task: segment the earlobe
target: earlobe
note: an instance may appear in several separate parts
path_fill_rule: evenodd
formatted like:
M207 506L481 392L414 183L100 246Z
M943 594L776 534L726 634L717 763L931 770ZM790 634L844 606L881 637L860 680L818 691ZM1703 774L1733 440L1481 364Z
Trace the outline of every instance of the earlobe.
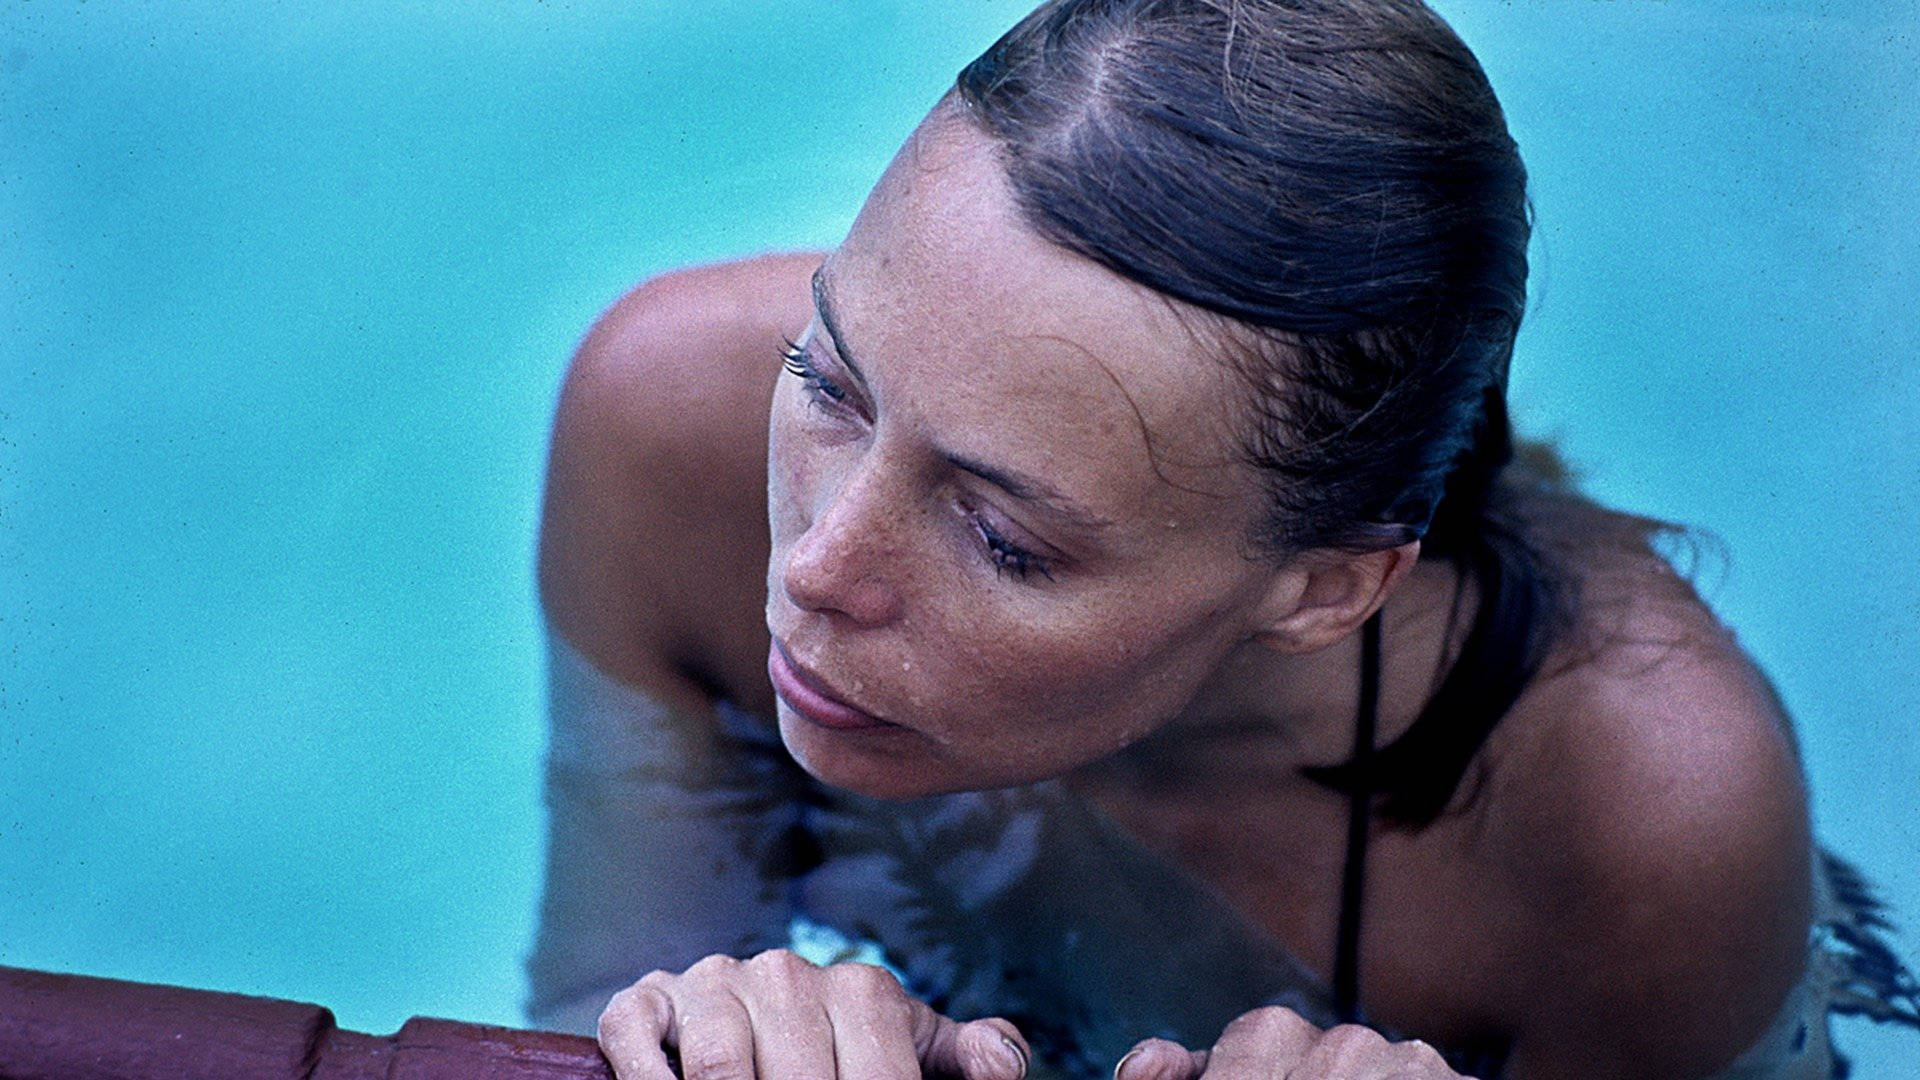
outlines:
M1296 565L1275 574L1269 594L1256 614L1254 640L1279 652L1300 653L1318 650L1349 635L1385 603L1393 588L1418 560L1420 542L1416 540L1400 546L1361 553L1308 553Z

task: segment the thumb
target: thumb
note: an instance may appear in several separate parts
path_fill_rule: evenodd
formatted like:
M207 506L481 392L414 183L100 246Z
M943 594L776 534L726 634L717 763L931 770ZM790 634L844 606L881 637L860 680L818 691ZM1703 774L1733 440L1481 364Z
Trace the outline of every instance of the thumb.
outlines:
M965 1080L1024 1080L1030 1061L1030 1049L1016 1027L1008 1021L996 1017L962 1023L955 1022L916 1000L913 1027L914 1040L923 1073L933 1077L953 1077Z

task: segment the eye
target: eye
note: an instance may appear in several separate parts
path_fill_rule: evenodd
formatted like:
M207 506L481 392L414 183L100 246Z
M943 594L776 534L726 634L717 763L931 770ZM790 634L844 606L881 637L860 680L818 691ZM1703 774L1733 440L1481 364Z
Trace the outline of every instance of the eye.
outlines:
M783 339L784 343L781 354L784 369L790 374L801 380L810 398L817 404L829 402L837 404L844 403L847 398L847 391L823 375L810 359L806 346L789 339Z
M988 559L1001 576L1009 575L1024 582L1036 573L1049 581L1053 579L1049 560L1011 541L978 514L971 514L973 523L984 543Z

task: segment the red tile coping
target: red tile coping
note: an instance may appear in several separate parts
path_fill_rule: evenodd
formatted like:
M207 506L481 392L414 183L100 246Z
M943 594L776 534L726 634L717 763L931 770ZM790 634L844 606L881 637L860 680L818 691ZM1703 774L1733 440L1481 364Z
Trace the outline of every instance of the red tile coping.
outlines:
M593 1039L425 1018L410 1019L392 1036L377 1036L338 1029L329 1009L311 1004L0 966L0 1078L7 1080L445 1080L611 1080L612 1074Z

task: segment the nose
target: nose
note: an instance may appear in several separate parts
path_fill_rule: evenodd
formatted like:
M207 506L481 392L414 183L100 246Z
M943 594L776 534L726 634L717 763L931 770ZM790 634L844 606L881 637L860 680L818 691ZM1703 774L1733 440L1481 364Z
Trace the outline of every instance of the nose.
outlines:
M901 554L893 533L901 518L898 502L869 470L861 470L833 493L788 551L782 577L785 591L794 604L805 611L839 615L860 626L880 626L899 617L902 599L894 582Z

